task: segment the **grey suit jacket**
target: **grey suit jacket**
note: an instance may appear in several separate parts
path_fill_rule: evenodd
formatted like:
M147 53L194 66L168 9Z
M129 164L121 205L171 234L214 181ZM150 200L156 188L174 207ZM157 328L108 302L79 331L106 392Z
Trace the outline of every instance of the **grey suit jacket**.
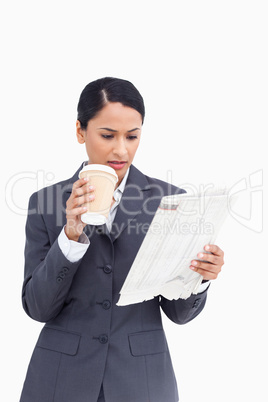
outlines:
M105 226L86 226L85 231L91 243L83 258L74 264L65 258L59 247L57 238L63 226L66 222L65 213L66 202L70 195L73 182L77 180L79 169L72 178L41 190L33 194L30 199L26 228L25 273L22 295L23 306L27 314L35 320L46 323L41 332L30 362L20 401L25 402L96 402L102 383L106 402L178 402L177 388L168 347L162 325L160 307L172 321L178 324L187 323L200 313L205 304L207 292L192 296L186 300L177 300L169 301L162 297L157 297L149 301L122 307L116 306L121 288L147 231L162 196L183 191L165 182L145 176L132 165L126 185L110 234Z

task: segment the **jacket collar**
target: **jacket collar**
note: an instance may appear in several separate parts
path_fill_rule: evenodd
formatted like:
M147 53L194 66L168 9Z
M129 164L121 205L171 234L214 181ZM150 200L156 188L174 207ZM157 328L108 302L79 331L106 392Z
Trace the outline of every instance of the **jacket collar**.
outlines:
M72 191L72 187L75 181L77 181L79 179L79 175L80 169L81 171L85 163L84 161L79 168L75 173L68 181L68 185L66 187L66 193L71 193Z
M131 165L127 182L127 184L131 183L134 187L136 185L140 187L141 190L148 189L150 187L148 182L144 174L137 169L134 165ZM84 161L79 168L72 177L68 180L68 184L69 184L67 187L66 192L71 193L72 191L72 187L73 183L79 179L79 173L82 169L85 163Z

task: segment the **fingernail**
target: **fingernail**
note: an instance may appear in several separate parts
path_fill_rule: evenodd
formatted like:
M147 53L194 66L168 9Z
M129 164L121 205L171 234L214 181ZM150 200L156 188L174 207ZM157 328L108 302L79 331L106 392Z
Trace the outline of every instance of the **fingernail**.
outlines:
M210 250L210 246L208 245L206 246L205 247L205 248L207 251Z
M196 268L192 266L190 266L191 271L192 270L195 270Z
M199 253L198 256L199 258L203 258L204 254L203 256L203 253Z
M192 265L196 266L198 264L196 263L198 262L194 261L193 260Z
M87 182L89 181L89 178L88 177L84 177L84 181Z

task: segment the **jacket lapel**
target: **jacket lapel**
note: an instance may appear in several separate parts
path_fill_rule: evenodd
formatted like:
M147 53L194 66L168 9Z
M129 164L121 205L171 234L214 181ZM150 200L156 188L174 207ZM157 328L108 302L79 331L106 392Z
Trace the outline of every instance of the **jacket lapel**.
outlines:
M64 195L66 199L67 197L66 201L70 196L74 182L78 180L79 178L79 173L82 168L83 168L84 164L84 162L75 173L68 181L66 185Z

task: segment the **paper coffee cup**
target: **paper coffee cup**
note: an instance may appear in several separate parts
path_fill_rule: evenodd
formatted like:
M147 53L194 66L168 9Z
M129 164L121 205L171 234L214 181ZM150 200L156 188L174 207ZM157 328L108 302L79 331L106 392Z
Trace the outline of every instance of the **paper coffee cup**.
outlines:
M101 225L106 223L110 209L114 192L115 186L118 180L118 177L114 169L108 166L99 164L90 164L85 166L79 173L79 178L89 177L89 185L95 186L94 196L95 194L95 199L83 205L87 207L87 212L81 215L81 220L85 223L95 225Z

